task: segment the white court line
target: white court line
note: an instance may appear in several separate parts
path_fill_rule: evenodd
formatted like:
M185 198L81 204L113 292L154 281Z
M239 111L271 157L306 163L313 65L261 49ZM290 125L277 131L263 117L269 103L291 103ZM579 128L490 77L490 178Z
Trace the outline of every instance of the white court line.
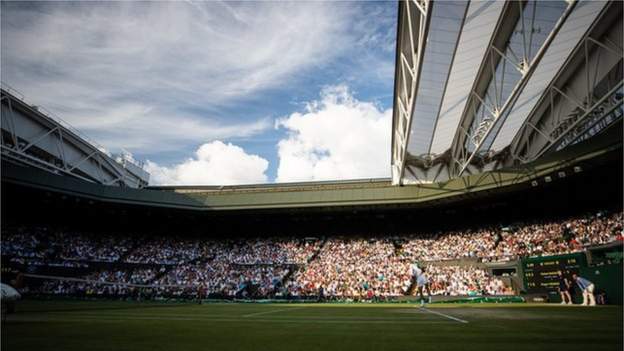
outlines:
M439 312L428 309L424 307L419 307L420 309L430 313L434 314L453 320L461 323L465 323L465 324L469 323L468 321L455 317Z
M294 308L290 308L274 310L260 312L243 315L242 317L248 317L262 315L280 312L287 311L289 311L302 309L305 307L292 307Z
M155 320L166 322L189 321L212 322L234 322L238 323L247 321L255 323L259 322L274 323L319 324L343 324L347 323L352 324L424 324L448 324L448 322L442 321L412 320L398 320L394 321L384 320L333 320L329 319L323 320L297 319L251 319L229 318L174 318L152 317L121 317L123 318L100 316L101 317L74 316L70 318L56 317L39 318L35 317L12 319L8 322L93 322L97 323L106 322L114 322L125 323L129 321Z
M293 317L309 320L310 319L325 320L329 319L334 320L346 320L350 321L355 320L365 320L369 321L374 320L378 320L395 321L399 319L410 320L413 318L403 317L381 317L359 316L334 316L326 317L316 315L298 314ZM165 319L170 318L202 318L217 319L221 318L228 319L232 319L232 315L216 314L217 315L207 314L168 314L164 315L160 314L156 315L152 314L142 314L132 316L155 318L161 318ZM96 313L82 313L75 316L86 317L113 317L128 318L128 314L114 314L106 313L108 314ZM293 316L281 314L283 315L270 316L272 320L275 319L292 319ZM420 313L417 311L410 311L411 314ZM62 313L59 315L65 315L70 316L69 314ZM271 310L271 312L278 312L275 310ZM58 315L60 314L54 313L51 315Z

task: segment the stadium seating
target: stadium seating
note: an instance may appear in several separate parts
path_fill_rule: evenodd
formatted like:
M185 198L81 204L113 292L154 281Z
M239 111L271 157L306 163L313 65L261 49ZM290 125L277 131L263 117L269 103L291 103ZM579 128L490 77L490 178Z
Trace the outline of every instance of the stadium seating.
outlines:
M299 298L317 296L321 288L327 298L385 299L409 294L412 283L410 266L414 261L426 265L432 292L441 295L504 295L515 293L498 278L479 267L439 263L466 257L483 262L514 260L521 257L577 252L591 246L622 239L622 212L598 213L544 222L513 223L504 227L496 226L442 232L392 236L342 237L335 236L312 238L284 237L224 239L206 239L171 236L166 237L112 233L107 235L32 227L12 228L2 232L2 261L24 272L36 272L44 275L51 270L73 279L47 279L23 288L23 292L34 294L117 297L194 298L199 296L259 298L264 297Z

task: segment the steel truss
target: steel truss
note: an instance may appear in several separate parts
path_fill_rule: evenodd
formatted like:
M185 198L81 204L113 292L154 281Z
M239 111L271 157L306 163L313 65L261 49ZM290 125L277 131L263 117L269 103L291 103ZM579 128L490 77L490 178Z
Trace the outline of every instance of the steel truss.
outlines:
M392 178L394 184L398 184L404 174L409 134L411 128L413 111L415 104L415 93L418 87L421 64L424 53L431 11L430 0L408 0L399 4L408 24L407 33L400 32L398 40L397 85L395 107L396 124L393 137Z
M495 31L497 37L493 38L470 95L461 119L462 123L459 127L451 149L450 176L455 177L460 176L468 170L472 162L486 147L486 142L498 123L504 120L513 107L543 56L564 23L575 7L576 1L568 1L568 5L537 52L532 56L531 49L535 16L530 19L529 31L525 29L524 7L527 3L519 1L507 2L503 15L505 19L500 22ZM503 100L503 86L505 82L505 65L510 65L514 67L520 76L515 82L510 94ZM517 22L521 23L522 47L522 52L516 53L507 45ZM493 93L488 90L490 80L493 84ZM500 84L496 79L500 75ZM510 27L509 22L515 23ZM515 17L516 21L509 21Z
M606 35L599 40L587 33L575 53L576 61L580 61L580 66L575 72L581 73L562 83L557 84L557 79L551 84L531 115L524 123L510 147L510 151L513 161L523 163L531 162L552 151L557 151L597 134L621 118L623 113L624 83L623 75L624 49ZM606 34L616 34L623 29L619 26L612 27L612 31Z
M0 99L0 104L6 107L2 114L2 128L0 132L1 142L0 149L3 160L29 165L56 174L68 175L85 181L108 185L139 187L147 185L147 181L139 180L104 152L87 141L83 140L84 144L89 146L90 151L84 150L79 146L72 147L75 155L77 150L81 150L79 157L70 158L68 148L71 140L80 140L85 139L61 125L56 120L41 112L40 108L34 109L39 113L54 123L53 127L48 128L43 126L41 131L27 140L19 136L16 127L16 114L14 106L18 99L23 101L23 95L17 94L3 83ZM52 140L56 150L37 149L37 145L45 140L48 142ZM89 164L89 172L85 172L85 164Z

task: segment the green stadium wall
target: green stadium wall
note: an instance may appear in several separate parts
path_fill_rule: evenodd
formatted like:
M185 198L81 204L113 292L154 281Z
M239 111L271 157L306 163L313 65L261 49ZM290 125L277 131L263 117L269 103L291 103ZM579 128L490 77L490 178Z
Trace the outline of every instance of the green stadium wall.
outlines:
M603 291L606 295L607 304L612 304L623 305L623 280L622 276L623 272L622 263L618 264L610 264L598 266L581 267L580 271L580 275L594 283L596 291L595 290L596 295ZM582 301L582 297L580 293L576 293L575 299L581 299L578 301Z
M607 304L623 305L623 268L621 262L611 264L593 265L588 264L585 253L573 253L573 254L526 258L522 260L522 265L524 284L527 293L548 295L548 302L560 303L561 299L558 290L558 279L555 275L556 271L560 271L571 280L571 274L576 273L594 283L596 296L603 291L606 295ZM573 281L572 295L573 302L579 305L582 301L582 293Z

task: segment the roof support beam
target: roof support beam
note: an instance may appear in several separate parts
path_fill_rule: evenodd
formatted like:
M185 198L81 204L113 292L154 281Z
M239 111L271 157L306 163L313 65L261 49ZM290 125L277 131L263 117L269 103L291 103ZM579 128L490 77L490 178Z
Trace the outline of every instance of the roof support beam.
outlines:
M614 18L613 13L621 13L621 4L616 3L620 10L606 7L602 12L602 16L598 17L593 25L583 36L559 73L552 81L521 127L510 145L510 153L513 158L524 163L533 161L546 154L577 142L597 133L620 118L622 114L621 107L624 94L624 54L621 47L613 42L622 40L622 18ZM574 97L582 97L581 101Z
M20 163L40 168L52 173L68 175L83 180L105 184L119 183L121 179L124 186L139 187L147 184L147 178L140 178L141 174L136 171L129 171L124 164L118 162L91 142L80 135L58 117L43 108L30 105L18 95L13 95L15 91L2 83L0 98L2 109L2 130L1 151L2 157Z
M576 1L569 1L567 7L542 45L534 57L529 61L528 57L521 58L522 66L518 67L522 76L516 83L511 93L504 103L497 112L496 114L492 114L490 119L485 119L479 127L478 134L473 136L477 145L473 150L469 150L466 158L462 160L461 166L455 169L455 176L461 176L474 158L481 150L484 146L484 142L490 134L501 117L506 115L513 106L517 98L530 78L535 68L562 26L574 8ZM491 50L497 53L507 60L509 60L498 47L492 46ZM456 144L454 156L457 156L457 150L465 146ZM528 34L523 31L523 37ZM476 102L483 104L483 100ZM473 91L477 96L479 94ZM496 79L495 76L491 79Z
M395 82L395 107L393 121L394 130L392 146L392 178L393 184L399 184L405 171L405 162L415 100L415 95L419 81L419 74L425 46L431 9L431 2L427 0L411 0L399 3L400 13L397 43L397 66L400 65L399 73Z
M553 139L547 136L544 131L536 129L539 134L545 137L547 141L543 147L534 154L522 157L525 162L530 162L535 160L549 151L557 147L564 138L574 132L574 139L565 144L571 143L578 138L604 118L608 117L612 113L622 106L622 97L617 94L621 91L624 85L624 81L621 81L607 93L587 111L580 116L570 124L566 126L566 121L562 121L562 123L555 127L555 131L563 126L565 128L558 132L556 138ZM590 120L586 127L576 131L578 126L584 126L581 124L588 120ZM614 119L621 117L621 114Z

